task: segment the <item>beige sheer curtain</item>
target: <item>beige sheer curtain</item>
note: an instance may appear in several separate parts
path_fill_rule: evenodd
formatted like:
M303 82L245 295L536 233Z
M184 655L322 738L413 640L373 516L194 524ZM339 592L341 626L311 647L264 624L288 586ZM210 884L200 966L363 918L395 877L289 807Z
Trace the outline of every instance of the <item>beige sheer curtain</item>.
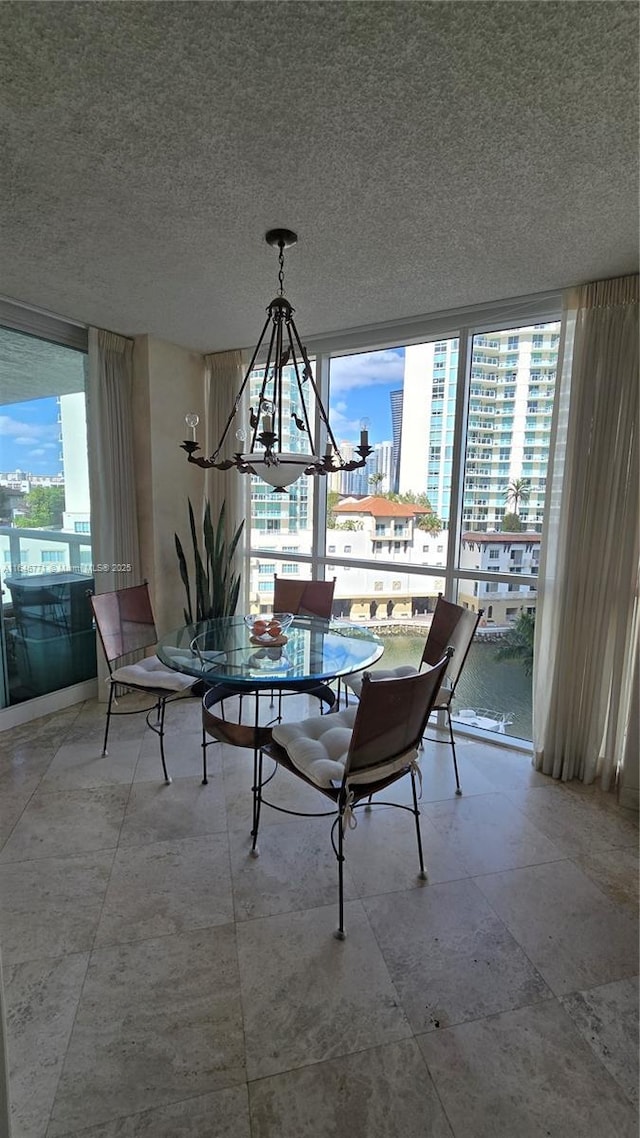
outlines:
M134 470L132 394L133 380L133 341L104 330L89 328L89 362L87 388L87 419L91 500L92 557L94 564L106 567L95 573L95 592L101 593L139 583L141 578Z
M638 276L598 282L571 291L566 295L559 365L559 389L551 443L544 558L541 564L534 669L534 761L537 769L565 781L577 777L588 783L600 776L604 790L617 781L624 763L632 717L634 673L638 651L639 475L638 442Z
M248 583L249 574L245 559L250 521L250 476L239 474L237 470L221 471L213 469L206 472L205 493L211 503L212 517L215 521L219 516L222 505L226 501L227 541L231 538L241 520L246 519L242 538L236 550L234 570L242 575L238 607L239 612L248 611ZM205 355L205 454L210 455L216 449L244 377L243 356L240 350ZM241 450L244 446L236 439L235 430L241 425L242 417L239 413L237 422L232 423L220 456L224 458L231 457L236 450Z

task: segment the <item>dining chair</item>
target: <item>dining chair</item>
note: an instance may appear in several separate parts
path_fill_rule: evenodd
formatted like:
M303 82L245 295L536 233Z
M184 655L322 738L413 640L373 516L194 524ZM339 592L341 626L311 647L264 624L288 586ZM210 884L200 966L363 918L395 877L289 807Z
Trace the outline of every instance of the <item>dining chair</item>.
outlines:
M164 724L166 704L184 695L196 682L195 678L166 667L156 655L146 656L134 662L121 662L131 654L138 653L157 644L157 633L147 583L97 595L89 592L89 598L101 644L109 671L108 679L110 686L102 755L106 757L111 716L145 714L148 727L158 735L164 777L167 784L171 782L167 769L164 750ZM114 711L119 687L129 691L143 692L155 700L150 707Z
M331 619L336 578L328 580L305 579L281 577L274 573L274 597L273 606L274 612L289 612L297 616L317 617L327 619ZM278 700L278 719L281 719L283 691L279 691ZM273 692L271 698L273 707ZM309 694L314 694L312 689Z
M430 737L430 741L448 743L452 749L457 796L462 794L458 768L451 714L451 704L479 622L484 610L480 609L477 613L446 600L439 593L429 630L418 667L410 664L398 666L392 669L375 670L372 675L382 678L396 678L409 676L420 672L424 666L431 666L440 659L448 646L453 649L443 680L432 707L431 713L444 712L447 716L449 739ZM345 687L357 696L361 694L363 679L361 675L357 674L345 678Z
M295 615L308 616L315 616L328 619L332 616L332 608L336 579L328 580L303 579L283 577L274 574L274 600L273 604L274 612L290 612Z
M302 816L334 816L330 838L338 866L338 894L339 918L336 938L345 939L343 875L345 837L347 829L356 827L355 809L366 800L369 805L373 796L409 774L411 783L412 805L377 801L374 805L394 806L412 813L415 820L420 879L426 879L421 838L416 778L422 785L418 756L422 738L428 718L451 656L451 649L447 649L441 661L424 671L397 679L380 678L368 672L363 676L359 703L334 714L310 718L297 723L282 723L272 728L272 739L260 747L253 796L252 855L258 856L258 837L261 809L263 803L285 813L303 813L288 810L264 798L263 789L273 778L273 771L263 780L263 760L265 756L331 801L332 810Z

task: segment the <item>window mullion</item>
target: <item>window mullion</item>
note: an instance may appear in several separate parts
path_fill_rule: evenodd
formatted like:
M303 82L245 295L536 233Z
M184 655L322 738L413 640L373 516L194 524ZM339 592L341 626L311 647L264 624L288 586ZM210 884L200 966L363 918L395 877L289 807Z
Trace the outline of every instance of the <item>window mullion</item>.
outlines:
M445 575L445 597L455 601L454 586L459 557L462 527L464 468L471 360L472 336L468 327L459 329L458 367L456 385L456 396L449 523Z

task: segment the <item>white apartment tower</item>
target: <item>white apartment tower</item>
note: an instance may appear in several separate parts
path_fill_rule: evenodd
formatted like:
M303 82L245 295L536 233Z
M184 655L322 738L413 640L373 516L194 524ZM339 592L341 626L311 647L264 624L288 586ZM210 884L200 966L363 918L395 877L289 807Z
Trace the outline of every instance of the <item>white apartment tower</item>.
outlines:
M463 499L463 528L481 532L500 528L505 513L513 510L504 497L510 482L527 480L529 494L518 503L518 513L525 529L538 533L542 525L559 330L557 323L475 335L473 342ZM434 510L447 524L449 510L458 355L458 339L406 347L399 491L426 492Z

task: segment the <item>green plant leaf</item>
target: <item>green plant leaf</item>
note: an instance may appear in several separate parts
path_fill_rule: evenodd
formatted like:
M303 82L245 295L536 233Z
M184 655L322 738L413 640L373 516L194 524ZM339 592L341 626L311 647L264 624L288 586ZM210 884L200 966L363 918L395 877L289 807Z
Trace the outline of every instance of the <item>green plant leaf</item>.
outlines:
M180 575L185 588L187 600L187 607L184 611L185 619L186 623L193 623L191 594L188 569L181 542L177 534L174 533L176 551L179 563Z
M188 499L190 529L194 556L195 580L196 621L218 617L228 617L234 614L237 606L242 575L233 571L233 559L244 528L244 518L240 523L230 542L226 542L226 501L223 501L215 529L212 522L210 502L205 503L202 527L202 549L192 504ZM176 533L175 538L181 576L187 595L188 608L184 610L186 623L193 623L193 611L188 570L182 546Z

